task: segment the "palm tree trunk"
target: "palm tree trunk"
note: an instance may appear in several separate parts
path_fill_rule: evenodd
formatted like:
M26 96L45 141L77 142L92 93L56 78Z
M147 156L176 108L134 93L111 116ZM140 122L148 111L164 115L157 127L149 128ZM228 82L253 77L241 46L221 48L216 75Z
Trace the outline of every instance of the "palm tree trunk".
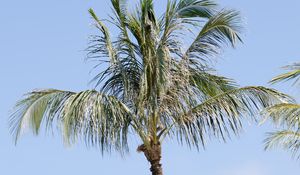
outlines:
M162 166L161 162L160 164L161 158L161 146L159 142L158 144L154 144L149 147L151 148L146 148L145 144L138 147L138 151L143 152L148 161L151 165L150 171L152 172L152 175L163 175Z

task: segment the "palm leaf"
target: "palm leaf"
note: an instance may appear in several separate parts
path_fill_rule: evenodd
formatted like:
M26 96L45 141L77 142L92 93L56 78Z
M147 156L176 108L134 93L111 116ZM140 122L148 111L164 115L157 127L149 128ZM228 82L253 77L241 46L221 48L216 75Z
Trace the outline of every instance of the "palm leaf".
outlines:
M107 68L96 75L90 82L96 82L96 87L102 85L101 89L102 91L123 99L128 98L135 92L132 91L138 91L141 71L141 63L136 59L135 54L136 46L131 42L127 32L126 26L125 11L124 7L125 1L121 3L120 0L113 0L112 3L115 10L117 14L119 21L119 26L118 26L121 30L121 34L117 42L112 42L107 28L105 26L99 19L91 8L89 12L97 24L96 27L101 30L101 35L95 35L93 40L90 42L92 43L88 49L89 53L89 57L93 58L102 57L107 57L112 59L106 61L111 63Z
M91 58L95 58L95 53L100 55L96 56L97 57L106 57L110 58L111 62L109 63L114 64L116 60L116 55L115 50L112 43L108 28L104 25L102 21L98 18L93 10L94 9L89 9L89 12L96 24L95 23L96 28L97 28L101 31L102 35L98 36L93 36L93 39L91 39L91 44L87 50L89 51L88 55L92 55Z
M205 71L197 71L193 69L191 69L190 83L195 87L205 96L209 98L217 95L224 92L235 89L237 87L234 81L225 77L220 76L209 73Z
M268 119L270 118L276 125L280 125L284 127L293 128L300 128L300 106L299 104L287 103L282 103L267 108L262 112L263 116L265 116L261 123L263 123Z
M66 143L74 143L79 139L84 139L87 145L99 146L102 151L109 151L113 148L122 152L127 150L127 138L128 130L131 125L131 118L129 109L121 102L114 97L105 95L94 90L88 90L77 93L68 91L64 91L52 89L36 91L30 93L16 105L15 113L12 115L10 123L11 131L14 134L16 142L25 129L31 128L36 135L38 133L43 120L48 127L56 123L60 128Z
M184 53L184 58L188 58L197 62L195 59L205 60L206 57L213 56L220 53L221 48L225 43L225 45L229 44L235 46L238 41L241 41L239 34L241 30L240 19L240 14L236 11L228 10L224 10L219 12L210 18L206 23L194 41L187 50L185 54Z
M300 135L299 131L300 127L300 106L294 100L289 103L281 103L267 108L261 113L265 116L261 123L267 122L267 119L271 119L275 125L280 126L284 128L284 130L269 133L265 141L265 149L270 149L276 147L280 147L291 152L292 152L293 156L300 158L299 150L300 146ZM295 64L283 67L290 71L274 78L269 83L277 83L282 81L286 81L297 78L296 79L295 83L298 81L300 73L300 67L299 63L295 63Z
M210 18L212 15L213 11L217 5L214 1L208 0L180 0L177 5L176 8L176 14L181 18L193 18L197 17L204 18Z
M181 143L184 141L190 146L196 146L198 149L201 144L205 145L206 137L207 135L216 137L225 140L230 134L230 130L236 134L238 134L242 126L241 122L243 117L248 116L255 120L255 116L264 108L277 104L283 101L290 101L289 97L275 90L262 87L255 87L247 87L230 90L212 97L194 107L181 116L175 117L174 121L176 121L174 128Z
M271 149L275 147L279 147L288 151L292 153L293 157L296 157L298 160L300 157L300 152L299 154L300 144L300 135L299 131L287 130L283 130L281 131L274 132L268 133L267 139L266 137L265 142L265 149L267 150Z
M181 32L185 30L190 31L189 27L185 25L197 26L201 23L199 19L208 19L213 16L216 5L214 2L206 0L189 0L171 1L169 0L167 6L166 12L163 16L161 23L161 31L163 31L160 41L161 44L168 45L171 52L180 55L181 42L179 40L179 35L182 35L184 39L186 35Z
M273 78L273 79L269 82L273 84L274 83L280 82L282 81L286 81L290 80L295 79L295 82L293 83L297 83L299 79L300 71L300 63L295 63L295 64L283 67L284 69L289 70L289 72L279 75Z

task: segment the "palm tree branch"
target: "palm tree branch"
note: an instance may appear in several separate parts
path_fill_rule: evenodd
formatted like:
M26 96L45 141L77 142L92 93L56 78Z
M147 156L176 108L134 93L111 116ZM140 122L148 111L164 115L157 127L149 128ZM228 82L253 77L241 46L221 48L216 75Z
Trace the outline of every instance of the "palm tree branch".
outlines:
M210 18L206 23L190 46L186 51L183 58L199 58L203 60L203 55L208 56L218 54L222 44L226 44L230 43L234 47L237 42L242 41L239 35L241 30L240 23L240 16L238 12L233 10L224 10L219 12Z
M115 50L112 43L108 28L107 28L97 16L93 10L93 9L90 8L89 11L90 14L96 23L96 27L100 30L103 36L99 36L95 38L94 42L98 43L99 44L92 45L87 49L91 51L90 52L89 54L93 55L96 53L100 54L99 53L103 54L107 53L107 55L111 60L111 64L114 64L116 61L116 55ZM102 48L103 47L105 48Z
M300 135L299 131L287 130L282 130L280 131L272 132L268 133L268 135L264 142L265 144L265 150L268 150L276 147L280 147L291 152L293 156L299 159L300 157L299 148L300 150Z
M287 81L295 78L299 76L300 74L300 70L295 70L290 72L277 76L270 81L270 83L276 83L282 81Z
M16 142L25 129L33 129L34 134L38 134L41 125L44 121L47 127L56 124L59 126L66 142L67 143L75 143L77 139L84 138L87 145L92 145L99 146L102 151L110 151L112 147L122 152L127 150L127 134L130 127L137 128L138 126L134 125L132 114L127 106L114 97L105 95L94 90L88 90L77 93L68 91L64 91L52 89L48 89L46 90L34 91L30 93L16 105L15 111L12 115L10 120L11 132L14 134Z
M267 121L267 119L271 118L271 119L276 125L280 125L284 127L291 128L300 128L300 106L299 104L289 103L282 103L266 108L267 109L263 110L262 115L266 117L260 122L263 123Z
M221 93L206 100L183 114L174 117L175 127L173 124L174 129L169 131L173 133L175 129L181 143L184 139L189 146L196 146L198 149L201 142L204 147L205 143L205 135L212 132L211 136L220 137L225 141L226 135L229 136L229 130L233 131L237 135L242 126L241 119L245 116L249 116L255 120L255 115L262 109L291 99L287 96L272 89L261 87L250 86L248 87L238 88Z
M121 35L122 35L119 42L127 47L125 48L127 49L122 49L123 51L128 52L127 54L133 59L135 59L135 48L133 47L133 43L130 38L128 34L126 24L127 26L127 20L126 15L127 17L126 1L128 0L111 0L113 6L117 15L116 15L118 19L119 24L118 27L121 31Z
M204 96L211 97L215 96L226 91L235 89L237 86L234 81L225 77L220 76L212 74L208 72L204 71L199 71L194 69L190 69L191 74L190 77L190 84L198 89Z
M185 25L192 25L196 26L201 22L194 18L209 19L213 14L213 12L216 5L213 1L205 0L188 0L172 1L168 0L167 7L166 12L165 12L161 21L161 25L162 35L160 41L160 45L168 45L170 51L174 53L178 54L182 43L178 41L178 37L179 31L185 29L189 31L191 30Z

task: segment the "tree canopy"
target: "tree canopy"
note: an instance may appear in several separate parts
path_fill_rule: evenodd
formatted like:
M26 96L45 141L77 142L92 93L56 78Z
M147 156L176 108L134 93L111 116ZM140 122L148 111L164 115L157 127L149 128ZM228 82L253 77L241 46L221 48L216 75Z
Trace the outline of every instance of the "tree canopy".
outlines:
M34 134L38 134L43 124L47 130L56 124L63 136L66 143L72 144L79 140L84 140L87 145L99 147L104 152L115 150L123 154L128 151L128 134L140 138L141 144L137 149L143 152L151 165L152 174L162 174L160 161L161 155L161 145L165 138L176 139L179 143L198 149L204 146L207 138L217 138L225 141L231 134L238 134L242 126L242 119L247 118L254 119L261 109L281 103L292 101L289 97L273 89L257 86L240 87L232 79L218 75L214 69L214 62L226 47L235 47L241 40L242 23L240 13L236 10L222 9L212 0L168 0L165 11L159 18L155 12L153 0L140 0L135 10L128 10L127 0L111 0L114 14L107 20L99 19L93 9L88 10L99 33L91 36L89 45L87 49L88 59L96 61L95 69L100 70L92 81L96 84L94 89L78 92L51 89L37 90L29 93L21 100L17 104L10 121L11 130L17 140L26 128L31 128ZM112 37L110 30L105 26L107 21L119 31Z

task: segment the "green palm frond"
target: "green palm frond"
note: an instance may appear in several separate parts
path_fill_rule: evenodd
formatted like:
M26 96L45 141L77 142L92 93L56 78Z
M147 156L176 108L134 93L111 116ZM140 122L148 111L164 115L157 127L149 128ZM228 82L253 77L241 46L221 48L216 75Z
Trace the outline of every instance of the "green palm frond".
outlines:
M94 90L88 90L77 93L52 89L36 91L30 93L16 105L15 113L12 115L10 123L11 127L11 132L14 134L16 142L19 137L26 129L31 128L35 134L38 134L41 125L44 121L47 128L53 124L57 124L61 130L66 143L70 144L75 142L79 139L84 139L88 145L99 146L104 151L110 151L113 147L122 152L127 150L127 136L129 128L132 125L131 114L128 108L121 102L114 97L105 95Z
M181 18L193 18L197 17L204 18L210 18L212 15L217 5L214 1L208 0L181 0L177 3L176 10L176 14Z
M139 54L142 55L141 51L141 47L144 41L144 39L142 35L142 28L141 24L142 25L139 19L138 14L127 14L127 27L128 29L134 37L135 40L137 41L138 45L140 51Z
M111 59L110 63L115 63L116 55L115 50L112 43L108 28L104 25L100 19L98 18L93 10L94 9L89 9L89 12L91 16L94 20L96 24L95 23L96 28L97 28L101 31L102 35L98 36L93 36L93 38L91 40L91 44L87 50L89 51L88 55L93 55L100 54L95 57L107 57Z
M124 14L124 10L119 0L114 0L112 2L116 12L119 16L119 27L122 31L118 41L114 45L111 39L108 30L102 22L101 22L92 9L88 10L97 24L97 28L100 29L101 35L93 36L97 39L92 39L91 44L88 49L89 52L88 55L91 58L96 58L107 57L112 58L108 62L110 63L108 67L104 70L99 73L93 78L91 82L96 82L96 86L102 85L101 90L114 96L122 98L122 99L127 98L135 92L132 91L138 91L141 74L141 68L142 66L139 60L136 59L135 53L136 47L132 44L128 35L127 30L125 25L126 21Z
M299 104L291 103L282 103L267 108L261 113L265 116L264 121L263 119L261 123L263 123L267 121L267 119L271 119L274 124L283 128L286 130L272 132L268 133L267 137L265 140L265 149L268 150L273 148L278 147L282 148L291 152L293 156L297 157L297 159L299 158L300 154L299 155L300 141L300 135L299 131L300 127L300 106Z
M161 22L162 23L161 27L161 31L163 31L160 41L161 44L167 44L171 52L182 56L180 48L182 47L182 43L179 36L183 35L184 37L187 35L181 32L186 31L190 31L189 25L195 26L199 26L203 19L207 20L213 16L216 5L213 1L200 0L189 0L171 1L169 0L168 2L166 11Z
M298 129L298 131L288 130L281 130L283 131L279 131L268 133L267 139L266 137L265 142L265 149L268 150L277 147L279 147L288 151L292 153L293 157L296 157L298 160L300 157L300 151L299 153L300 147L300 134Z
M295 82L293 83L297 83L299 79L300 71L300 63L294 63L294 64L283 67L284 69L288 70L288 72L277 76L273 78L273 79L269 82L273 84L274 83L283 82L281 81L286 81L290 80L295 79Z
M220 53L222 46L230 44L234 47L238 43L236 42L242 41L239 35L241 31L241 21L239 12L231 10L223 10L211 17L201 30L195 40L187 50L184 57L188 57L188 58L193 60L198 59L203 60L207 57L213 56Z
M170 133L175 133L178 137L181 144L184 140L189 146L194 146L199 148L201 144L205 145L207 135L216 137L225 140L227 136L230 136L230 130L237 135L242 127L242 119L247 116L255 120L255 116L264 108L286 101L290 101L289 97L277 91L263 87L251 87L237 88L219 94L207 99L186 112L182 115L175 115L173 121L175 121L174 130L170 130Z
M183 57L184 58L189 60L189 64L194 67L202 66L203 64L207 63L207 58L212 58L217 55L221 52L223 46L230 44L234 47L235 44L239 41L241 41L239 34L241 29L240 24L240 20L239 13L235 11L228 11L224 10L219 12L210 18L208 22L203 27L194 41L190 46L185 53Z
M132 59L133 59L134 62L137 62L136 58L135 53L139 53L139 50L137 49L137 45L136 45L132 42L128 32L127 29L128 21L127 17L128 13L127 6L127 0L111 0L116 14L117 23L116 24L118 29L120 29L120 35L119 35L117 43L118 47L118 51L125 55L126 55Z
M236 83L232 80L225 77L220 76L216 75L203 71L201 71L191 70L190 83L200 91L206 96L208 97L212 97L224 92L235 89L237 87Z
M114 9L118 16L120 21L124 21L126 17L127 13L127 0L111 0L111 3Z
M299 134L300 126L300 105L296 103L295 99L289 103L282 103L275 105L269 107L263 110L262 114L264 117L261 123L265 123L269 118L276 125L284 129L280 131L270 132L265 140L265 150L270 149L275 147L279 147L292 152L293 156L300 158L299 150L300 146L300 132ZM295 83L297 83L299 78L300 72L300 63L296 63L283 68L289 71L289 72L277 76L270 81L270 83L277 83L282 81L286 81L291 80L296 78Z
M299 104L289 103L282 103L267 108L262 112L263 116L265 116L264 120L260 123L264 123L267 119L271 118L272 121L277 125L290 128L300 128L300 106Z

